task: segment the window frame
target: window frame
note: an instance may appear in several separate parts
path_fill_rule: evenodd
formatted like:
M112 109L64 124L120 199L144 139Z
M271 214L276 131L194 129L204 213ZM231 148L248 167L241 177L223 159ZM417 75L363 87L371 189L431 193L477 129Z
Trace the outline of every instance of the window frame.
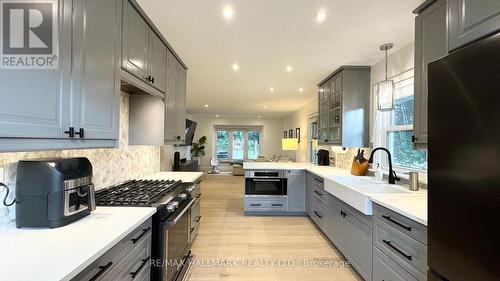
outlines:
M392 125L393 111L391 111L390 121L391 125L384 127L379 130L375 130L379 126L376 122L381 122L377 117L378 111L377 104L376 83L373 88L373 105L372 107L374 111L373 118L373 128L374 126L372 144L374 144L373 139L376 139L378 134L382 134L378 136L380 140L380 146L388 148L389 146L387 136L389 132L408 131L413 131L414 127L414 124L408 125ZM412 68L389 78L395 80L396 90L406 87L413 87L414 83L414 69ZM382 153L378 153L374 155L374 163L380 163L382 169L388 173L389 165L388 157ZM393 169L396 171L401 173L418 172L422 174L427 174L427 168L426 170L396 165L393 162ZM412 94L403 94L394 97L394 100L410 96L414 96L414 92L412 90ZM402 86L398 88L396 84L403 83L411 79L413 81L411 84Z
M262 127L256 126L214 126L214 142L212 154L221 162L242 161L257 160L258 155L256 159L248 159L248 146L249 148L248 139L249 141L248 134L249 132L254 131L259 133L258 144L259 142L259 155L261 152L262 144L261 139L262 141ZM217 155L217 136L219 131L228 131L228 145L227 149L228 153L228 158L219 159ZM243 131L243 159L233 159L233 144L234 140L233 133L235 131Z

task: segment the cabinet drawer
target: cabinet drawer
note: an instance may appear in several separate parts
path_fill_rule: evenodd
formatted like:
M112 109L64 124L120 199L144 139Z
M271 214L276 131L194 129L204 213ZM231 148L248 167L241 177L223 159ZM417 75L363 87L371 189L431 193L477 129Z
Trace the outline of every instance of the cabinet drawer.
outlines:
M308 173L307 176L307 183L308 185L316 187L321 190L324 190L324 179L311 173Z
M312 212L311 217L316 224L317 224L319 228L323 230L323 232L327 232L327 223L328 209L323 203L314 201L312 205Z
M328 205L328 199L330 196L330 194L323 189L316 187L318 186L313 186L312 191L312 195L313 201L319 201L323 203L321 204Z
M149 233L131 252L127 254L125 258L116 265L102 280L125 281L139 280L150 271L151 247L151 233Z
M372 205L374 209L373 213L375 217L415 239L425 245L427 245L427 227L412 220L395 212L377 204Z
M374 218L374 242L375 246L415 277L420 280L425 280L424 276L426 275L427 269L427 247L419 242L390 226L377 218Z
M373 249L373 281L417 281L417 280L387 256L375 247Z
M278 196L274 197L245 197L245 211L287 211L287 202L288 198L285 196Z
M152 223L151 218L145 222L134 230L128 235L80 273L76 277L72 279L73 281L104 280L103 277L113 270L114 267L141 242L147 240L146 238L150 237Z

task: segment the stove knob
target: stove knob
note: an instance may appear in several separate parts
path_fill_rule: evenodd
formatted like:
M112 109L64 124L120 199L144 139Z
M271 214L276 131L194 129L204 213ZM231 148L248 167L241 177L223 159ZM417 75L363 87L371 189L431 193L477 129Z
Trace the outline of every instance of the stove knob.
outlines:
M187 188L186 191L190 193L195 189L195 186L191 186Z
M175 208L177 208L179 206L179 202L175 201L174 201L169 204Z
M166 206L167 211L169 212L173 212L176 208L176 207L170 204Z
M188 195L185 193L181 193L180 195L179 193L179 198L184 199L186 199Z

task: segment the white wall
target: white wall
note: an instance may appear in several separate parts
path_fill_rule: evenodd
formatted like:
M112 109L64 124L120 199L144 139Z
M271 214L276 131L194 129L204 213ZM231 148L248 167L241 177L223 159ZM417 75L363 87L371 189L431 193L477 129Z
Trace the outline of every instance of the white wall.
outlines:
M295 132L295 128L300 128L301 132L299 148L295 153L291 152L296 162L306 162L309 160L308 155L308 123L309 115L313 113L317 113L318 109L318 101L316 97L301 108L284 117L283 122L283 127L282 131L287 131L291 129Z
M281 148L281 139L283 135L283 118L264 118L260 119L256 118L255 119L243 118L217 118L212 116L198 115L193 115L193 120L197 122L197 126L193 142L197 142L200 137L205 136L207 137L206 154L201 160L201 169L205 170L209 169L208 161L212 158L214 149L214 126L221 125L244 126L262 126L263 128L261 135L261 154L268 156L284 154Z

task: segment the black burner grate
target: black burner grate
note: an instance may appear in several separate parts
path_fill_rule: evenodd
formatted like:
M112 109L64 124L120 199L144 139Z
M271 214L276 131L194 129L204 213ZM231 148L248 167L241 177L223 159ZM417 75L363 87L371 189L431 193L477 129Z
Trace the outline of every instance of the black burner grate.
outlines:
M149 206L158 200L173 189L181 184L181 181L165 180L132 180L121 184L97 191L95 197L96 205L103 206L118 206L122 205L143 206Z

